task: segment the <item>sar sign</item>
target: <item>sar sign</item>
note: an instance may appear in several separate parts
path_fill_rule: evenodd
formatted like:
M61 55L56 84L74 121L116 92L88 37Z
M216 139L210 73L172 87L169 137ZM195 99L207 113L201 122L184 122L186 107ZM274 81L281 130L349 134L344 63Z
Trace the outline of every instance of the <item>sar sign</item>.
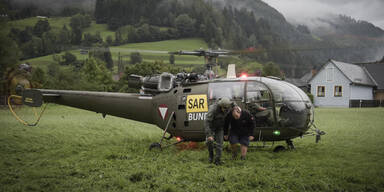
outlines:
M188 118L189 121L194 120L204 120L206 115L206 112L208 112L208 108L207 95L205 94L201 94L203 95L189 95L187 96L186 105L186 110Z

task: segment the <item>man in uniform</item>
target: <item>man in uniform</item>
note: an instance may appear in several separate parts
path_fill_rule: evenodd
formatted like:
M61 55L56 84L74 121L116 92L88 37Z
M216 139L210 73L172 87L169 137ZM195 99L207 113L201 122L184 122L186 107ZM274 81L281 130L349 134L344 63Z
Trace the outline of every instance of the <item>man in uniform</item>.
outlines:
M223 143L223 135L225 118L230 110L234 104L227 98L225 97L218 100L218 102L209 106L209 110L206 117L205 121L205 125L206 143L208 148L209 154L209 162L212 163L214 162L217 166L222 164L221 160L221 156ZM214 159L214 149L216 146L216 156Z
M249 141L254 139L253 135L253 131L255 127L255 123L254 118L247 110L242 110L239 106L235 106L230 114L229 113L225 120L224 131L224 137L227 141L228 137L228 132L229 124L231 127L229 137L229 142L230 142L233 155L233 159L237 158L238 149L238 145L240 142L241 155L241 159L244 160L248 149Z

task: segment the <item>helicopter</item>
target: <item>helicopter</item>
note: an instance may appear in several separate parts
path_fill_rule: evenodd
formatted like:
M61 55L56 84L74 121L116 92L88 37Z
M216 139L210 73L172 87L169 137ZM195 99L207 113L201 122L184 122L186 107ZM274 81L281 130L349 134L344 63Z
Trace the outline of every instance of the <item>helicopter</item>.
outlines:
M200 75L193 73L180 73L175 75L168 73L143 77L134 74L129 77L129 86L140 88L140 93L124 93L60 90L38 89L18 89L19 96L10 96L8 102L11 111L10 99L15 98L22 99L23 104L34 107L40 107L45 102L59 104L101 113L103 117L110 115L147 123L155 125L164 131L159 143L155 142L150 145L149 149L158 148L162 149L186 141L200 142L205 141L204 122L210 105L224 97L228 98L242 108L247 109L255 117L256 125L254 132L254 141L267 142L285 141L288 149L295 149L292 139L309 135L316 136L316 144L325 133L317 128L314 123L314 107L309 98L301 89L289 83L275 77L236 77L233 66L227 73L227 78L214 78L213 66L217 57L232 54L228 50L204 50L200 49L193 51L184 51L170 52L170 54L203 56L206 60L206 71L204 75ZM173 137L177 138L175 142L167 145L163 143L164 139L169 140ZM275 147L274 151L285 150L284 145ZM258 106L267 108L263 111L258 111ZM32 126L36 124L32 124L24 123Z

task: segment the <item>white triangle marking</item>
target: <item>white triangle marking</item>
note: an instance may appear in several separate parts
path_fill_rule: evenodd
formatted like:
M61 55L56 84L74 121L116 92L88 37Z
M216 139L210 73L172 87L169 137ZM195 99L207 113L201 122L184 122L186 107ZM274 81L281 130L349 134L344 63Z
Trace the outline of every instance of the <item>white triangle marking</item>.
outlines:
M159 107L159 109L162 119L164 119L167 112L168 108L164 107Z

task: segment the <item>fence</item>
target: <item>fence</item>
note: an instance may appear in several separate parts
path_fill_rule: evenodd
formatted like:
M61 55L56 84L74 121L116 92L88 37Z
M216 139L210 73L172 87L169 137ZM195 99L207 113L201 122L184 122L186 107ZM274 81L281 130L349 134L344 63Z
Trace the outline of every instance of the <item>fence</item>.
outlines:
M356 107L384 107L384 100L350 100L350 104L349 105L351 108Z

